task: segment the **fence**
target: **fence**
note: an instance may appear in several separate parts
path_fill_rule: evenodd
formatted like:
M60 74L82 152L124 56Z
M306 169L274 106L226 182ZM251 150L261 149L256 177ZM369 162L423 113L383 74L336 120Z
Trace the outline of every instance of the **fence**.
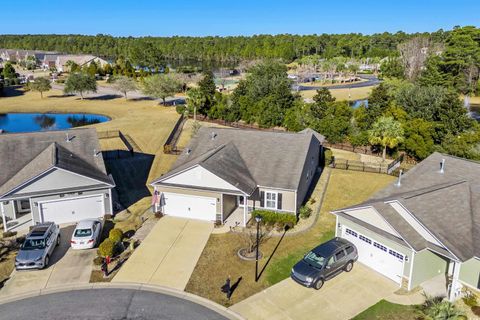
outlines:
M106 131L102 131L96 133L99 139L103 139L120 138L128 150L129 151L123 150L107 150L102 152L104 159L118 159L132 157L134 156L135 152L142 153L144 152L140 148L135 142L129 135L125 135L119 130L110 130Z
M188 118L182 115L177 121L173 129L167 138L167 139L163 147L164 153L167 154L180 154L181 150L177 149L177 146L176 146L184 125L187 119Z
M256 125L243 123L239 122L232 122L224 120L218 119L212 119L202 115L197 115L197 120L199 121L213 123L234 128L247 129L275 132L286 132L286 130L285 129L273 128L262 128ZM193 119L193 115L189 114L188 118Z
M326 162L333 168L348 170L386 174L391 175L398 176L401 164L404 159L403 153L402 155L389 164L385 164L372 162L366 162L354 160L350 160L332 157L330 161ZM403 169L404 173L407 169Z
M322 144L326 147L329 148L339 149L356 153L367 154L365 155L381 156L381 152L377 150L372 150L370 146L359 146L355 147L350 144L346 143L338 143L334 144L326 141Z

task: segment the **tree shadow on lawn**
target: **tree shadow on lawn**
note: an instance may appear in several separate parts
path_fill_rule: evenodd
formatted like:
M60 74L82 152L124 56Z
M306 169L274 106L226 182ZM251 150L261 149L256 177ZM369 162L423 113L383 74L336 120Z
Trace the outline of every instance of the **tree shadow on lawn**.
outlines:
M123 96L116 94L106 94L104 95L97 96L91 97L85 97L84 100L89 100L94 101L99 100L103 101L107 100L111 100L116 99L124 97Z

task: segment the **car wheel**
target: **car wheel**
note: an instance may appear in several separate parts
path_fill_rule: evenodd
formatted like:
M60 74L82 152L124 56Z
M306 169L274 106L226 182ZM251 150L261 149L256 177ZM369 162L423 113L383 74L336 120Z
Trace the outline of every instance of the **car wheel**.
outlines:
M324 283L324 280L322 279L320 279L316 281L314 285L314 289L318 290L322 288Z
M58 235L57 239L56 246L59 246L61 241L60 235Z
M44 268L47 268L49 264L49 256L48 254L45 258L44 263Z
M353 262L351 261L349 261L345 267L344 269L346 272L350 272L353 268Z

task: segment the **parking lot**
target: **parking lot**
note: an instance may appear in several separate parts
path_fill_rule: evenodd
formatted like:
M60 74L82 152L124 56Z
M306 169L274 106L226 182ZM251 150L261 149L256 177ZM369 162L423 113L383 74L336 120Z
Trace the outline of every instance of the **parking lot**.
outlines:
M61 244L55 250L51 258L49 266L42 270L18 271L13 271L12 275L0 292L0 297L4 296L29 293L29 292L69 284L83 284L89 282L92 266L93 259L96 255L96 249L84 250L72 250L70 247L70 241L74 226L61 227Z

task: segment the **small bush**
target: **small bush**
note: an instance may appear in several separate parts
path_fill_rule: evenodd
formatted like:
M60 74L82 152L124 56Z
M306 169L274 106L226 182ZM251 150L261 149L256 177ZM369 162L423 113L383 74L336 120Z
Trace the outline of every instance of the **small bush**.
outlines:
M305 219L309 218L310 217L312 213L312 209L309 206L305 205L299 209L299 214L300 218Z
M478 304L477 298L475 294L474 295L471 291L467 291L465 297L462 298L463 301L467 306L472 307L477 306Z
M183 115L185 113L186 109L185 105L177 105L176 108L176 112L181 115Z
M272 211L266 210L255 210L251 213L253 217L260 216L262 217L262 222L267 226L275 226L278 228L282 226L284 227L287 226L292 227L296 224L297 220L296 215L292 214Z
M107 237L99 246L98 251L98 255L102 257L110 256L110 257L114 256L115 252L116 244L115 242L108 238Z
M113 241L115 243L121 242L123 238L123 234L122 230L118 229L119 228L115 228L111 230L110 229L109 235L109 239Z
M99 266L101 266L103 264L104 258L100 256L98 256L94 258L93 261L94 265Z
M18 233L15 231L6 231L4 232L3 233L3 238L7 238L15 236Z
M325 165L327 166L331 164L333 160L333 154L331 150L329 149L325 149L324 153L325 161Z

